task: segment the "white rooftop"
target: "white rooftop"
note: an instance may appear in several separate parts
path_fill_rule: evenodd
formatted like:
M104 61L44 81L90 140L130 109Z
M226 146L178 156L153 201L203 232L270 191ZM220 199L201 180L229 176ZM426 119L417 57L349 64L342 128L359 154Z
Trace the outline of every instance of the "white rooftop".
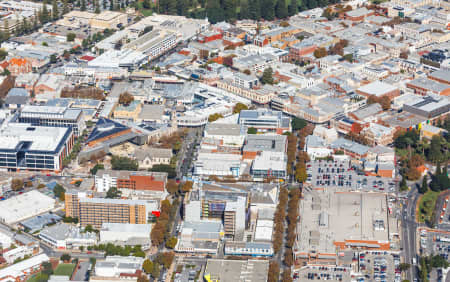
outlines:
M3 280L3 278L10 276L14 277L18 277L22 276L25 271L33 267L38 266L44 262L49 261L49 257L45 254L43 253L25 260L7 267L0 269L0 280L4 281ZM9 281L11 280L7 280L5 281Z
M22 123L10 123L0 128L0 149L9 149L14 150L19 146L21 142L29 142L31 143L27 150L46 151L55 151L66 133L71 130L70 128L62 127L31 126L30 124Z
M389 92L393 91L397 89L398 88L394 86L383 82L377 81L373 81L375 82L370 83L359 88L357 90L368 94L377 96L381 96Z
M33 189L32 191L24 193L0 202L0 221L7 223L14 223L39 214L49 211L54 208L55 204L55 200L54 199L39 192Z

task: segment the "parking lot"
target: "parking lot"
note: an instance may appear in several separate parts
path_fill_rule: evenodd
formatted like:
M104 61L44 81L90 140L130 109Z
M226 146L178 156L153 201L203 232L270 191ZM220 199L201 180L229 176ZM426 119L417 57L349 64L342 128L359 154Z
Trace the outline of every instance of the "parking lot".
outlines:
M317 280L338 281L351 281L351 272L350 268L346 267L326 266L308 266L301 269L298 274L294 274L294 281L310 281Z
M198 281L202 267L203 267L206 261L207 260L203 261L198 261L178 262L178 263L175 269L175 272L173 276L173 281L176 282L185 282Z
M366 174L361 172L357 172L355 168L350 166L349 161L332 161L316 160L308 163L307 166L307 172L308 176L307 181L309 183L314 187L321 188L333 186L346 191L363 191L367 192L371 191L392 193L396 192L397 183L391 178L383 178Z
M441 232L434 230L431 232L426 229L420 229L419 234L420 232L420 244L423 254L428 255L440 255L449 261L450 245L450 232L443 231Z
M400 260L399 254L392 254L388 252L370 251L360 252L358 255L358 263L359 271L365 275L357 279L358 282L369 281L376 281L385 282L392 281L401 282L401 272L399 268Z

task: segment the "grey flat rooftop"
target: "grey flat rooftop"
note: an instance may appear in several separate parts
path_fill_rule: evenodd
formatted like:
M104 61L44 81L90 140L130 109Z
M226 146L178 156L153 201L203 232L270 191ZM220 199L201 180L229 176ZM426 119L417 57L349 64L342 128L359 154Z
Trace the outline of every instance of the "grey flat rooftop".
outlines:
M247 260L249 261L241 260L231 260L209 259L205 271L205 275L210 275L212 280L215 280L223 282L234 282L238 281L255 282L267 281L267 277L269 264L269 260Z

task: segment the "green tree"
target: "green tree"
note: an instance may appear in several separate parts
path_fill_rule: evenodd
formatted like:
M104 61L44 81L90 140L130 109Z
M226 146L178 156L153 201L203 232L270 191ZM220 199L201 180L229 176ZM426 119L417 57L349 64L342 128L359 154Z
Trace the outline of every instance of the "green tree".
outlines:
M42 14L41 17L42 17L41 24L45 24L46 23L49 21L50 17L47 7L47 1L45 0L43 2Z
M166 242L165 246L167 247L165 248L174 249L178 241L176 237L173 237L169 238Z
M411 265L407 263L400 263L399 266L400 271L405 271L409 269Z
M296 131L299 130L300 130L307 126L308 122L303 119L297 118L298 117L293 117L291 122L292 130Z
M187 0L178 0L176 3L177 14L180 15L184 16L187 15L188 7L189 9L189 4Z
M14 191L18 191L22 189L23 189L24 185L24 183L22 179L13 179L11 182L11 189Z
M449 266L449 264L445 258L440 255L434 255L431 259L431 266L434 268L448 268Z
M261 10L260 1L263 1L261 0L248 0L249 2L249 17L254 20L259 20L261 17Z
M177 175L176 174L175 168L169 165L165 164L156 164L158 165L153 165L151 169L149 169L149 171L158 172L167 172L168 174L168 178L173 178Z
M442 154L441 147L442 149L441 137L437 135L435 135L434 137L433 135L431 142L428 157L431 161L436 162L442 159Z
M154 263L153 270L152 268L151 276L155 279L159 278L160 272L160 267L159 263Z
M67 263L68 261L69 263L71 258L70 254L66 253L65 252L62 256L61 254L60 260Z
M428 191L427 175L426 174L423 178L421 187L419 189L419 193L424 194Z
M247 131L247 134L257 134L257 129L253 127L249 127Z
M41 266L42 266L42 271L40 271L44 274L48 276L52 274L53 274L53 270L52 265L50 262L43 262Z
M154 266L152 262L148 259L146 259L145 261L144 259L143 266L143 270L146 272L144 273L150 274L153 270Z
M134 171L138 170L138 164L136 160L131 159L127 157L112 156L111 163L113 171L114 170L127 170Z
M95 12L96 14L100 14L101 10L100 12L100 7L99 0L95 0L94 2L95 8Z
M211 115L210 115L208 119L209 122L213 122L221 118L223 118L223 115L221 114L216 113Z
M297 164L295 175L297 181L302 183L306 181L307 180L307 176L306 167L305 168L304 164Z
M67 42L73 42L75 40L76 34L74 33L68 33L66 36Z
M297 0L291 0L291 1L288 7L288 15L291 16L292 16L298 13L298 5Z
M52 2L52 16L53 20L57 20L59 18L59 14L57 2L58 1L54 0Z
M208 0L206 6L206 10L208 17L208 19L212 22L210 23L215 23L220 22L224 20L224 14L222 9L220 5L220 1L218 0Z
M66 191L64 187L62 185L58 184L57 183L53 189L53 192L55 196L56 197L60 199L64 199L64 195Z
M242 103L237 103L233 108L233 114L237 114L239 113L243 110L248 110L248 106Z
M261 13L263 18L268 21L271 21L275 19L275 0L260 0L261 2Z
M104 164L100 163L97 163L90 171L90 172L92 175L96 175L97 171L101 169L104 169Z
M106 198L112 198L112 199L116 198L120 198L121 196L121 191L119 190L115 187L112 187L107 191Z
M223 9L224 15L226 20L236 19L236 1L234 0L223 0Z
M88 232L90 233L94 232L94 229L92 225L89 224L85 226L84 231L84 232Z
M66 14L70 11L69 6L67 0L64 0L63 3L63 7L62 14Z
M288 15L288 11L286 5L286 0L277 0L276 7L276 16L277 18L282 19L286 18Z
M262 76L261 81L264 84L273 84L273 71L271 67L265 69Z
M0 49L0 60L3 60L7 57L8 53L5 49Z
M242 19L249 19L250 17L249 4L249 0L241 0L240 3L240 9L239 18Z
M150 0L144 0L142 3L143 8L146 9L150 9L151 7L151 5Z
M57 62L57 58L55 54L51 54L50 57L50 63L54 64L55 63Z

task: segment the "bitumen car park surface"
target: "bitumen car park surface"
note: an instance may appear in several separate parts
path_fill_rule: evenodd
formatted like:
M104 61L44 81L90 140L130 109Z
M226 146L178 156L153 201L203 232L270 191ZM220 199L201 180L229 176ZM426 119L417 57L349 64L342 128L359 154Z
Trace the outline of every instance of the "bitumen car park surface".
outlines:
M337 161L315 160L307 163L307 183L311 184L312 187L317 188L323 188L333 186L341 189L345 191L383 192L390 193L395 193L396 191L397 184L392 178L388 178L368 175L367 173L361 172L357 172L356 168L350 166L349 161Z
M364 276L357 279L358 282L369 281L373 281L388 282L393 281L398 282L402 281L401 278L401 273L399 267L400 262L400 258L399 254L387 252L388 251L366 251L358 253L358 262L359 272L364 274Z

